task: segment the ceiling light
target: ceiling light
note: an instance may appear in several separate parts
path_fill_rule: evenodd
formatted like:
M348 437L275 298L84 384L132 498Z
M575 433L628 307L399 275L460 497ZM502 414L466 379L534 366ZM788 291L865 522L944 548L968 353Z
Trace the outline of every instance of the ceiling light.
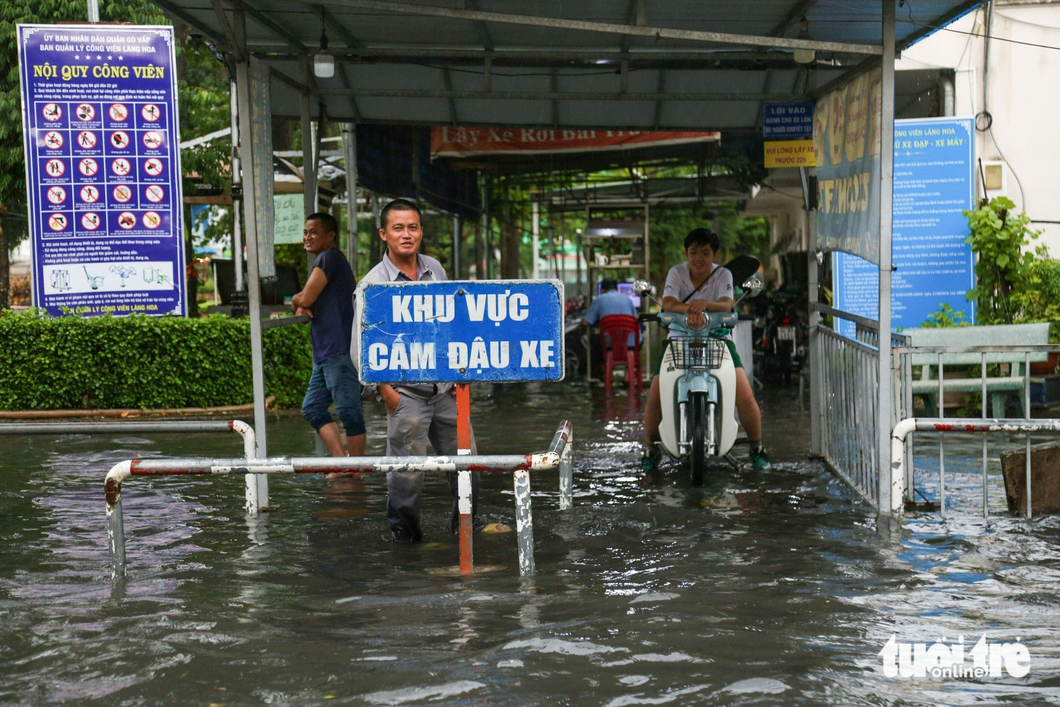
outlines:
M795 48L793 58L796 63L805 64L813 63L816 57L815 51L812 49ZM808 31L809 23L804 16L800 21L799 25L800 29L798 39L803 40L813 40Z
M324 7L321 8L322 31L320 42L320 51L314 56L314 75L319 78L330 78L334 76L335 72L335 57L327 52L328 46L328 39L326 34L326 30L323 26L324 20Z

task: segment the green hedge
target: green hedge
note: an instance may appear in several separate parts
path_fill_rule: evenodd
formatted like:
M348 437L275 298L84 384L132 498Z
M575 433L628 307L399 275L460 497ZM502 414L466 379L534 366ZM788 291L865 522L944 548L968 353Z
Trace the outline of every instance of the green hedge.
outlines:
M151 409L232 405L253 402L248 319L214 316L198 319L141 316L61 317L0 311L0 410L36 409L125 408ZM275 396L277 407L299 406L312 370L312 356L308 325L273 328L264 332L265 394Z

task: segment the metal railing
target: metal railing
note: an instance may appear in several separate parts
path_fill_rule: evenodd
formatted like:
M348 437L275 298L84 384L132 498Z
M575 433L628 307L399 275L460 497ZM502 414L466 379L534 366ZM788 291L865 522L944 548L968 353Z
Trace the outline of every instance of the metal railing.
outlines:
M940 467L940 513L945 518L945 493L943 441L944 434L950 432L965 432L982 433L984 450L987 444L986 432L1026 432L1025 501L1025 513L1027 518L1032 518L1032 478L1030 436L1031 432L1060 432L1060 419L1018 419L906 418L899 422L892 431L891 454L891 485L892 513L899 514L903 512L908 492L911 496L912 465L907 454L913 445L906 446L906 439L913 431L933 431L939 433ZM988 518L986 459L984 451L983 484L983 516Z
M947 513L945 473L946 458L944 444L945 433L960 432L982 433L982 510L984 519L989 516L988 449L988 432L1025 432L1026 478L1025 514L1029 519L1032 515L1031 480L1031 432L1060 431L1060 421L1049 419L1031 420L1031 362L1046 359L1045 354L1060 350L1060 345L1038 345L968 346L940 346L918 347L905 345L895 348L893 363L895 369L897 398L895 408L902 420L895 425L892 437L892 474L898 463L902 471L901 481L892 477L892 490L901 486L900 502L892 499L892 505L914 504L916 492L912 443L905 444L906 437L916 430L938 432L939 476L939 511L943 518ZM981 397L981 414L979 419L963 417L947 418L945 414L945 387L947 362L945 357L950 357L950 368L967 368L976 364L968 362L977 358L980 378L977 391ZM1012 379L1022 383L1023 418L987 418L988 394L998 381L1005 381L1007 376L990 378L988 366L997 364L1022 365L1022 382L1018 376ZM938 418L914 418L913 368L933 364L938 370L937 386L933 392L937 400ZM893 458L899 440L902 459Z
M569 509L572 505L572 426L564 420L559 426L547 451L522 455L476 455L397 457L278 457L262 459L206 458L144 459L122 461L111 468L105 480L108 531L112 568L115 576L124 576L126 572L123 511L121 494L122 484L130 476L228 475L234 473L259 474L288 474L354 472L513 472L516 503L516 518L520 572L524 575L534 574L532 514L529 473L560 469L560 509ZM461 534L461 556L472 551Z
M211 433L234 432L242 436L245 456L249 459L255 456L256 437L254 428L241 420L157 420L153 421L107 421L48 423L0 423L0 435L51 435L74 434L118 434L134 432L149 433ZM267 508L269 502L267 476L252 473L245 478L245 509L248 514L257 515L261 509Z
M819 396L815 408L819 419L813 421L820 433L820 453L834 472L875 508L879 507L881 465L877 445L879 425L876 392L879 387L879 331L877 322L821 304L812 304L812 310L823 315L852 322L855 327L855 339L842 336L825 324L817 324L812 344L815 348L814 359L819 366L818 377L811 395ZM905 344L905 338L892 333L892 344Z

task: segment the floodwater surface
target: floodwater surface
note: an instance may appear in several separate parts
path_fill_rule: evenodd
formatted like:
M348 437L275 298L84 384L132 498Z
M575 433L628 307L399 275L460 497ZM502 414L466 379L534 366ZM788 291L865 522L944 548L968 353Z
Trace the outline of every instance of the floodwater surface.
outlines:
M947 477L954 512L911 514L899 524L884 523L820 462L808 460L809 421L787 391L762 396L767 439L777 465L768 474L719 465L701 490L690 486L688 471L670 463L647 477L638 468L641 411L627 397L571 384L475 387L473 420L481 453L523 453L545 449L560 419L572 421L576 439L574 510L559 511L556 472L532 477L537 576L519 578L514 532L475 535L475 576L459 578L444 477L428 478L424 502L425 543L395 547L385 525L385 481L378 475L327 480L319 476L271 477L272 511L252 520L243 515L241 477L131 478L123 487L129 578L113 583L108 568L103 477L121 459L172 456L239 456L242 446L235 434L0 437L0 699L5 703L203 704L529 705L750 704L1031 704L1060 702L1060 523L1052 516L1027 521L1006 515L994 467L992 516L982 519L977 438L961 438L948 448ZM888 641L973 645L985 633L990 643L1021 641L1030 653L1027 675L957 679L887 677L879 653ZM267 436L271 455L311 455L314 436L299 417L270 418ZM485 521L515 526L510 474L484 477L481 507ZM937 495L936 438L917 441L918 485ZM370 453L381 453L382 411L368 404Z

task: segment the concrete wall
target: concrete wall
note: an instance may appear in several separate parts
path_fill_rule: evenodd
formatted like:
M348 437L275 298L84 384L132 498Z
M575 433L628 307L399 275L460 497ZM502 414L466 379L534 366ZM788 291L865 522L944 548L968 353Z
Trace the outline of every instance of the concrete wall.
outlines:
M769 263L763 263L767 270L766 276L769 281L783 284L779 255L796 252L804 252L808 249L807 214L803 209L803 196L798 169L772 169L764 186L758 188L752 199L747 202L742 215L769 217L771 224L771 241L774 251Z
M898 64L898 70L942 68L955 70L955 116L975 116L987 109L994 119L990 131L976 130L976 157L985 161L1005 161L1005 194L1036 221L1033 227L1044 232L1040 242L1048 247L1052 257L1060 258L1060 56L1059 49L1027 46L1033 44L1060 47L1060 3L1016 4L994 3L990 30L989 67L986 63L986 8L981 8L907 49ZM986 127L982 115L977 127ZM977 193L982 189L977 178Z

